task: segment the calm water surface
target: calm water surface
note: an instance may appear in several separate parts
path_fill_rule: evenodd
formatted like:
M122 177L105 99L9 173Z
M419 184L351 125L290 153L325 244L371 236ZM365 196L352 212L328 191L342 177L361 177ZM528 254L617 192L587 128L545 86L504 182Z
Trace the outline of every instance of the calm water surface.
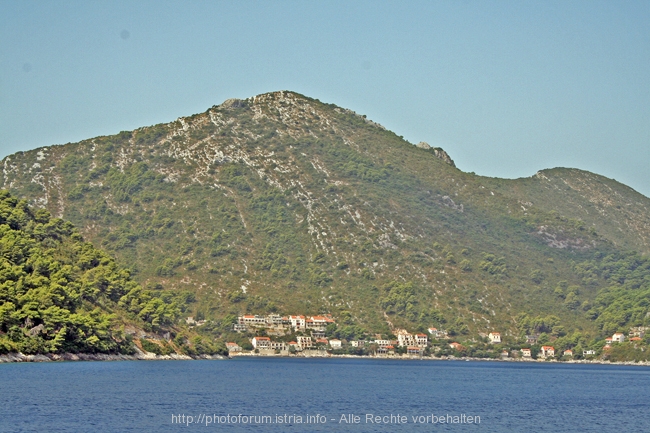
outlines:
M239 432L425 432L429 431L522 432L535 430L561 432L650 432L650 369L643 367L516 363L318 359L239 359L227 361L81 362L15 364L0 364L0 432L129 432L136 431L159 432L177 431L198 432L220 431ZM480 416L480 424L441 424L440 418L453 421L455 415L458 421ZM359 424L340 423L342 414L350 422L349 414L359 417ZM370 414L392 424L367 423ZM237 423L221 423L229 414ZM252 416L247 425L239 415ZM419 417L425 424L415 423L413 417Z

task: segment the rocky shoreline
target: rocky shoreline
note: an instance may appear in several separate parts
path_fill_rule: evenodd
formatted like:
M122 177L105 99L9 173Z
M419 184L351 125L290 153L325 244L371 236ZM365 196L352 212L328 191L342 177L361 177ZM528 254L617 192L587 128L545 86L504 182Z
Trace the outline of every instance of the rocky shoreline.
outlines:
M218 360L227 359L226 357L218 355L200 355L192 356L175 354L165 355L158 355L148 352L138 351L135 355L113 354L93 354L81 353L45 354L27 355L20 353L12 353L0 355L0 363L35 362L79 361L123 361L146 360Z
M410 356L388 355L371 356L340 354L325 354L319 353L297 354L288 356L279 354L256 354L251 352L234 354L230 357L267 357L272 358L276 357L281 358L303 358L322 357L333 358L356 359L372 359L387 360L410 361L466 361L489 362L531 363L579 364L621 365L622 366L637 366L650 367L650 361L640 362L631 361L623 362L614 362L603 360L571 360L565 361L517 358L497 359L485 358L442 356L444 357Z
M449 357L389 356L391 355L373 356L347 355L336 355L314 351L315 353L292 355L243 353L234 354L231 358L218 355L198 355L192 356L176 354L164 355L158 355L148 352L137 351L135 355L113 354L89 354L83 353L45 354L27 355L20 353L12 353L0 355L0 363L41 362L84 361L111 361L158 360L222 360L237 357L286 358L325 358L364 359L375 359L409 361L464 361L497 362L538 363L548 362L562 364L589 364L635 366L650 367L650 362L636 362L632 361L624 362L613 362L602 360L591 360L549 361L529 359L498 359L463 357L459 358Z

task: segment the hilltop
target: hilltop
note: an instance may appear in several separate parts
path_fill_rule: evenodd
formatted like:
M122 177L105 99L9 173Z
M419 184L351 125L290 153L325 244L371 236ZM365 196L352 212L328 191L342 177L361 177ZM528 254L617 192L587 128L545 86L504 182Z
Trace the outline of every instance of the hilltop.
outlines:
M603 294L625 285L625 296L634 297L648 286L647 254L650 250L649 199L614 180L579 170L565 169L544 170L527 179L508 180L483 177L461 171L443 149L410 143L360 114L285 90L222 103L199 114L132 131L14 154L4 159L0 185L34 205L73 222L85 239L113 254L141 286L167 292L190 291L198 300L187 314L212 320L213 326L205 331L219 335L230 327L235 316L242 313L328 313L357 332L390 332L395 328L421 329L438 325L466 338L497 330L514 339L528 332L545 332L553 337L600 338L607 332L643 325L647 308L631 301L640 312L605 319L616 300ZM615 266L621 278L612 279L611 266Z

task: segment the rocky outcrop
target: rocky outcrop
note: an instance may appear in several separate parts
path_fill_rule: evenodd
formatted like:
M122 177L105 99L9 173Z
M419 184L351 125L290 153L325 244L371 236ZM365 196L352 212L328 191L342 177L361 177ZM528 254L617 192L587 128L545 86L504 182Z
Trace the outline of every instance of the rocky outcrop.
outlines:
M239 99L231 98L232 99L228 99L221 104L220 107L226 109L234 109L247 107L245 101Z
M456 167L454 162L447 153L446 151L439 147L431 147L427 142L421 141L415 146L425 150L431 151L438 158L444 161L450 165Z

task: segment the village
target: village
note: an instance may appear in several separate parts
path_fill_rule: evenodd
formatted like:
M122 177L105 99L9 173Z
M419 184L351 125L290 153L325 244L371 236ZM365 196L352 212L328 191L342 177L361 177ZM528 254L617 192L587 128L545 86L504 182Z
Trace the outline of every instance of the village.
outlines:
M240 315L232 330L239 334L254 335L246 340L248 344L241 344L231 341L226 344L230 356L345 356L400 357L411 358L434 357L445 359L468 357L467 345L454 340L446 330L429 327L426 332L410 332L404 329L395 329L388 335L376 334L365 338L348 340L331 337L332 331L338 325L331 315L327 314L311 316L299 315L282 316L275 314L263 315ZM515 348L507 347L499 332L480 333L479 336L484 344L497 348L500 352L489 356L494 359L531 361L536 360L544 361L553 360L571 361L575 358L594 360L604 355L616 344L627 342L637 345L641 343L645 335L646 327L632 327L628 335L618 332L606 338L603 347L582 349L577 357L572 347L557 353L555 347L549 344L538 345L539 335L526 335L525 344Z

